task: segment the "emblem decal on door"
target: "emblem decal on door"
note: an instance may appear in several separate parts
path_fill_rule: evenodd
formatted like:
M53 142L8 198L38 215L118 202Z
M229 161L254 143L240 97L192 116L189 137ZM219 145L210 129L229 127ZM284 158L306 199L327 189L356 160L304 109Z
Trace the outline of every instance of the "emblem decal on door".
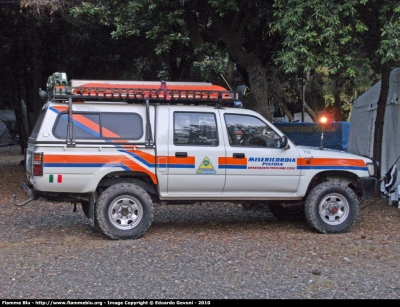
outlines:
M205 157L199 167L196 172L198 174L216 174L216 172L209 158L207 157Z

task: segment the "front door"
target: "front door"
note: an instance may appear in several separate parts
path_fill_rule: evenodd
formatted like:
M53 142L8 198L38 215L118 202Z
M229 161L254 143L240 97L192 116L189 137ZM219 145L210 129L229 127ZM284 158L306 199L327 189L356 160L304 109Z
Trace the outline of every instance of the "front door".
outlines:
M292 195L297 189L300 178L300 170L296 168L298 153L296 148L286 149L281 148L280 137L272 128L260 118L250 114L231 114L226 111L221 111L227 128L229 139L229 143L226 147L226 156L225 160L226 176L226 181L223 193L227 196L249 197L288 196Z

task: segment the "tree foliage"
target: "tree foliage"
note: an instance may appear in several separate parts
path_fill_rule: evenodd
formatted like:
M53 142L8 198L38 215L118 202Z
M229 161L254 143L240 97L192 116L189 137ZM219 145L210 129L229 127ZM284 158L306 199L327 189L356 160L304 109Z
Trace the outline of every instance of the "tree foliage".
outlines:
M313 70L320 66L328 68L331 74L336 74L343 70L350 76L355 76L354 60L358 58L361 42L359 34L367 31L367 27L358 17L356 6L365 4L367 0L355 1L293 0L277 0L274 5L275 9L275 20L271 27L274 32L276 31L282 34L284 38L282 46L284 47L278 54L276 61L282 65L285 71L289 73L301 70L308 72Z
M40 100L38 93L39 87L45 89L48 76L57 71L67 72L68 77L78 78L117 79L135 79L139 77L156 78L156 75L151 75L159 65L155 60L154 46L140 44L137 39L126 38L120 41L113 40L109 34L114 28L96 23L89 23L73 18L66 10L67 6L54 11L44 6L38 11L35 6L24 5L23 7L16 5L0 6L0 36L2 40L2 46L0 53L3 63L7 63L0 72L0 87L2 94L0 98L0 105L4 108L15 109L18 121L22 126L21 113L21 99L25 102L28 112L29 122L31 130L44 102ZM29 131L26 136L21 125L18 132L21 137L21 146L24 147L28 138ZM142 53L146 55L151 62L142 57Z
M271 120L272 115L268 107L268 66L277 45L277 37L269 35L266 25L272 17L272 3L268 1L252 0L231 0L227 1L211 0L206 1L196 0L175 0L171 1L151 0L142 0L130 1L116 0L108 2L94 2L77 7L73 11L76 16L95 18L100 21L115 26L115 31L111 34L117 38L134 35L144 34L146 38L157 42L156 52L163 60L164 65L169 72L173 72L174 64L180 74L176 73L168 76L177 79L186 79L189 75L192 79L208 77L214 78L215 83L224 83L218 75L225 74L231 62L236 65L236 70L247 84L256 102L254 108L258 110ZM229 75L226 79L235 84L234 75Z
M329 105L345 114L349 107L349 100L357 95L358 82L363 78L375 82L376 78L369 73L379 73L383 82L375 132L378 140L383 126L386 81L391 68L399 63L400 3L394 0L375 1L371 0L277 0L273 1L255 0L89 0L84 2L80 0L22 0L18 6L1 6L0 22L2 43L1 56L5 63L17 63L4 68L0 74L2 93L0 104L5 105L12 100L17 106L22 98L35 119L43 103L37 98L37 89L45 85L47 77L56 71L65 71L74 78L125 79L164 79L171 80L208 81L226 86L225 79L232 88L244 82L251 91L247 98L247 106L260 112L272 121L274 107L283 109L290 119L292 112L306 109L312 114ZM379 157L374 148L374 156Z
M382 84L375 125L374 148L374 156L379 162L381 158L381 144L383 129L383 121L389 85L388 81L391 68L399 64L400 58L399 39L400 32L399 21L399 2L390 0L380 1L357 0L333 1L276 0L274 4L276 20L272 26L272 30L281 33L284 38L283 47L276 60L283 65L285 71L290 72L301 70L307 72L313 71L319 66L327 67L334 80L342 80L357 77L357 64L364 63L381 74ZM344 82L336 84L341 88Z

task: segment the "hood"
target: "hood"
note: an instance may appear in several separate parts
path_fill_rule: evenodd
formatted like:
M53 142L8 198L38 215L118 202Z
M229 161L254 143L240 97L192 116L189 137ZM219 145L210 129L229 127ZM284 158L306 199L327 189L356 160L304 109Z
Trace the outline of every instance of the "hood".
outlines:
M365 161L366 162L372 162L372 159L368 157L361 156L344 151L340 150L325 148L321 151L318 147L308 146L304 146L298 145L296 147L301 157L309 157L311 156L315 158L322 158L345 159L357 159L357 160L361 159Z

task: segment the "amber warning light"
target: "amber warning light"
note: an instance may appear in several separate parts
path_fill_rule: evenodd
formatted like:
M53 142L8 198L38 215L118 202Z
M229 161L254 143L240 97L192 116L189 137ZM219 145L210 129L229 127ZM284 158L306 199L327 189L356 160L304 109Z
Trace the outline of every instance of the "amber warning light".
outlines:
M327 117L323 115L320 119L320 122L324 124L325 123L328 121Z

